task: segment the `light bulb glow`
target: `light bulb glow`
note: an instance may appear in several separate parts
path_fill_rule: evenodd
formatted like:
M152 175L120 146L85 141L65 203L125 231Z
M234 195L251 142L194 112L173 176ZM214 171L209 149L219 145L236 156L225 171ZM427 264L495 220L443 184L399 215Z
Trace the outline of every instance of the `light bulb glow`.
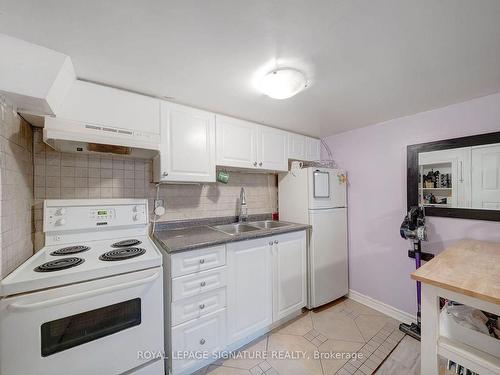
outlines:
M295 95L304 89L307 85L307 80L304 74L296 69L288 68L282 68L270 72L263 77L260 82L259 87L262 92L268 96L275 99L285 99Z

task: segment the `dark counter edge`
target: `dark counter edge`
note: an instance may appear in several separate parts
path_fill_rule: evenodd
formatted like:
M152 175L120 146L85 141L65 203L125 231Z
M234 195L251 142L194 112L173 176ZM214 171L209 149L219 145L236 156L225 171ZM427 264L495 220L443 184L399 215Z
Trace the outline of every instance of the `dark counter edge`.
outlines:
M284 227L269 229L263 229L256 231L247 232L233 236L220 232L221 238L216 240L189 244L176 248L171 248L166 245L164 241L156 237L156 233L167 229L156 230L153 234L153 239L156 244L169 254L193 250L208 247L229 243L266 237L281 234L305 230L311 229L311 225L286 222L292 225ZM198 223L190 226L200 226L199 221ZM209 225L204 223L203 225Z

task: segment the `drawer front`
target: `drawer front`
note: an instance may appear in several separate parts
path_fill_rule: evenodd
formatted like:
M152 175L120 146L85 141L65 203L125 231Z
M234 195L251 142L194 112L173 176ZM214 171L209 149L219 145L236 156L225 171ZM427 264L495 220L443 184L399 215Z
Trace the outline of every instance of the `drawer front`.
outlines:
M172 302L191 297L225 286L227 283L227 267L225 266L210 270L196 273L175 278L172 281Z
M172 314L172 325L174 326L206 315L226 307L226 288L224 287L219 289L175 302L171 304Z
M172 277L176 277L210 269L225 265L226 261L226 250L225 245L224 245L196 250L188 251L181 253L172 255L171 258L172 265L171 272Z
M226 310L224 309L178 326L172 329L172 350L173 354L172 367L172 373L177 374L186 370L194 366L198 360L192 356L185 358L180 357L176 354L188 353L205 354L211 359L212 353L222 350L225 346L226 326Z

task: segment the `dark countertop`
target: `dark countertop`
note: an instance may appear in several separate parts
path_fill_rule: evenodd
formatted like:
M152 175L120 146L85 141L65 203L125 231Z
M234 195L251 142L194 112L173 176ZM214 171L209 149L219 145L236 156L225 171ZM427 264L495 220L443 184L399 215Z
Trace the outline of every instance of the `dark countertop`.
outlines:
M241 233L236 235L230 235L211 227L210 225L217 225L230 223L234 222L234 218L217 218L212 220L208 219L204 220L183 221L183 227L179 223L165 224L158 224L154 233L153 238L157 244L161 246L167 253L171 253L184 251L233 242L258 238L285 233L309 229L310 225L291 223L287 226L270 229L261 229L253 231ZM250 218L250 221L254 221L261 220L261 218Z

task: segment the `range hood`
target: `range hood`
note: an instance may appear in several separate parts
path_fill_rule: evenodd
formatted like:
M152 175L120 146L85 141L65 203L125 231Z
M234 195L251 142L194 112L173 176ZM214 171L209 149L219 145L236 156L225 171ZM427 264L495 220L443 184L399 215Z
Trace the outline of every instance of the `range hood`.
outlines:
M151 133L147 132L114 127L63 119L47 116L44 120L43 139L46 144L58 151L68 153L79 153L83 154L96 153L102 153L146 159L151 159L159 153L160 145L160 140L158 134Z

